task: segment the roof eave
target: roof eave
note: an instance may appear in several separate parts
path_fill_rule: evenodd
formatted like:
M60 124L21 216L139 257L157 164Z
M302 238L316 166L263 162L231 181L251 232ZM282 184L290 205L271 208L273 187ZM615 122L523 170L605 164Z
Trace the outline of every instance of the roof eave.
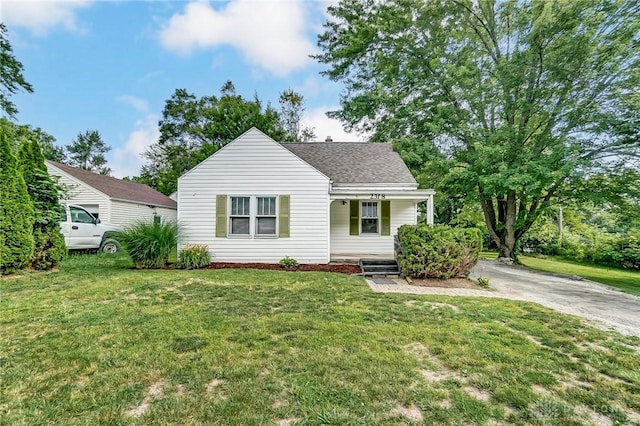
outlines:
M118 198L114 197L108 197L113 201L117 201L137 204L146 205L152 207L161 207L173 209L177 209L177 204L176 202L176 206L172 206L164 204L151 202L147 201L137 200Z

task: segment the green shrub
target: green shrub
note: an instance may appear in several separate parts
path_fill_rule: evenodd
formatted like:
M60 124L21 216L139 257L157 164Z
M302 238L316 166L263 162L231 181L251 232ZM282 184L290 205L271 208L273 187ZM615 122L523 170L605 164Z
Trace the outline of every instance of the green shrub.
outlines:
M288 256L279 261L280 266L283 268L287 269L291 269L295 268L299 266L299 262L293 258L292 258Z
M532 253L548 255L554 255L558 253L559 237L558 227L551 217L547 216L543 216L538 219L519 241L519 245L524 253Z
M481 232L475 228L454 228L444 225L403 225L398 230L398 236L404 252L398 254L398 263L403 275L415 278L427 278L448 279L456 277L467 277L477 261L482 245L482 239Z
M617 235L613 238L606 239L599 244L597 250L594 250L592 262L609 266L618 266L627 269L631 269L640 270L640 236L630 235Z
M174 222L169 221L164 223L157 223L139 222L131 226L125 230L116 234L116 238L122 245L126 251L131 257L136 267L142 269L148 269L161 268L167 266L170 253L177 246L178 234L178 225Z
M478 277L477 280L478 285L484 288L488 288L490 285L490 281L488 278L482 277Z
M211 260L208 249L208 245L192 244L186 244L179 254L179 266L183 269L196 269L205 267L211 264Z

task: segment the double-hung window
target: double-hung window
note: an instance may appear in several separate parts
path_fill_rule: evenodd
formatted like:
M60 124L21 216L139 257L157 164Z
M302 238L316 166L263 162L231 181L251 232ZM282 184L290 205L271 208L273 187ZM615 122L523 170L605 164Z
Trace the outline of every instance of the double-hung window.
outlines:
M277 196L229 196L229 202L230 202L228 223L229 235L244 236L273 237L277 235L277 223L278 219L277 210Z
M230 196L231 205L229 218L230 222L229 227L231 235L250 235L251 212L250 205L251 198L247 196Z
M272 236L276 236L276 221L277 217L276 212L276 197L256 197L255 233L257 235Z
M361 234L379 234L379 221L378 202L362 202L361 211Z

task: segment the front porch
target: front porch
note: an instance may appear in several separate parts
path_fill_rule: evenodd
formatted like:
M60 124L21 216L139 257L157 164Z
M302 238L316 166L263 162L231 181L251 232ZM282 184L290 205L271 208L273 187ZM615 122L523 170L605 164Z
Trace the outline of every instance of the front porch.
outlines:
M345 264L359 264L360 259L390 260L394 258L394 255L382 254L353 253L349 254L331 254L330 259L330 263Z

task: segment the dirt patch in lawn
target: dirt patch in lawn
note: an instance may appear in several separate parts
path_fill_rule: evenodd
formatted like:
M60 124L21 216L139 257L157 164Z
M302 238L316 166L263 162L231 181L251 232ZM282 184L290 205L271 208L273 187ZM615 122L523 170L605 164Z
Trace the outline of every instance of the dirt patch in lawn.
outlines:
M419 408L414 405L408 407L398 406L391 410L390 414L394 417L404 417L412 423L422 422L423 417L422 412Z
M152 402L162 397L164 393L164 382L160 381L151 385L145 397L141 403L137 406L126 411L124 414L127 417L132 417L137 418L142 416L149 408Z
M470 279L464 278L453 278L448 280L436 279L411 279L410 285L426 287L451 288L458 288L481 289L479 290L485 289L477 284L477 282Z
M272 270L307 272L332 272L348 274L358 274L362 273L361 269L358 265L352 264L302 264L294 268L284 268L278 264L260 263L247 263L225 262L213 262L207 269L253 269Z

